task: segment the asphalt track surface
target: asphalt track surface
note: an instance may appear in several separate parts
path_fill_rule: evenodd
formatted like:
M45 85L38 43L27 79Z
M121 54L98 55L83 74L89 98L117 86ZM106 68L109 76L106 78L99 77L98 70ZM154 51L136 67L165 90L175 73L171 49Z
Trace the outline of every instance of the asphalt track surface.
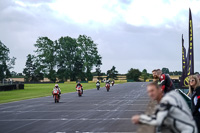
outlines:
M61 98L60 103L54 103L52 96L45 97L32 99L9 103L4 104L0 104L0 133L106 133L104 132L113 133L117 132L124 133L133 133L137 131L137 127L131 123L131 119L132 115L136 114L140 114L144 112L149 101L145 88L147 83L128 83L116 85L111 88L110 92L106 92L105 86L98 91L95 89L89 90L85 90L82 97L78 97L77 93L75 91L74 93L62 94ZM101 84L102 87L105 84Z

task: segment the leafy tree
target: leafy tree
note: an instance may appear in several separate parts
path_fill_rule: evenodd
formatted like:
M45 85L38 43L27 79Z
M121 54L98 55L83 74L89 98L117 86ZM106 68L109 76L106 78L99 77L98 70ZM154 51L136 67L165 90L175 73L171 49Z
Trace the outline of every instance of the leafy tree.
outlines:
M23 74L21 73L17 73L17 76L23 76Z
M56 60L57 54L56 50L55 43L47 37L39 37L36 42L35 47L38 49L34 52L36 52L38 60L38 62L41 66L42 70L46 73L45 74L50 80L55 82L56 80L56 70L55 72L56 66Z
M72 80L75 80L73 81L80 79L82 80L80 81L85 81L86 80L85 77L86 77L84 71L84 64L83 60L79 57L77 56L75 59L76 61L74 65L73 74Z
M141 76L141 71L140 73L139 69L135 69L131 68L128 72L126 76L127 76L127 79L130 79L135 81L139 81L139 77Z
M62 37L58 39L59 40L54 42L56 42L57 56L57 66L58 70L57 73L59 80L60 80L64 81L68 79L72 80L76 80L73 70L74 70L74 67L78 67L74 65L77 61L79 55L80 58L80 54L81 52L76 42L76 39L66 36L67 37Z
M162 72L166 74L169 74L169 69L167 68L162 68Z
M101 71L100 67L97 67L96 70L95 74L96 73L98 77L97 78L98 80L102 80L104 78L100 77L104 75L103 74Z
M149 78L152 79L153 79L153 75L151 74L149 74Z
M80 35L77 40L77 43L80 50L81 48L81 53L80 53L83 60L84 64L83 63L85 70L85 75L87 79L88 80L92 80L93 77L91 71L95 65L99 65L99 62L101 65L101 62L98 61L101 61L101 57L98 53L97 46L91 38L86 36L87 35Z
M172 71L168 73L170 74L168 75L182 75L182 71Z
M149 74L148 74L146 69L144 69L141 74L143 74L141 76L144 80L145 83L146 79L148 79Z
M11 73L12 78L13 77L17 76L17 72L13 71Z
M109 70L107 72L107 78L117 79L117 77L118 71L117 71L115 66L114 66Z
M44 75L52 81L56 81L57 77L60 81L64 81L68 79L73 80L79 80L77 79L86 80L92 80L93 76L91 72L94 66L99 67L100 69L101 61L101 57L98 53L97 46L90 37L88 37L85 35L80 35L77 39L69 37L69 36L59 38L58 40L54 41L53 41L46 37L39 37L36 42L35 47L38 49L34 52L36 52L36 56L39 63L41 70L46 74Z
M9 48L7 48L0 40L0 81L1 81L5 78L11 77L11 74L10 69L12 69L15 64L15 62L16 58L14 57L10 58L9 55L10 51Z
M41 68L39 64L36 60L36 58L32 55L29 54L27 57L26 66L25 64L26 68L24 68L23 72L25 75L25 81L29 81L27 82L33 81L38 82L39 80L43 80L44 76L44 74L42 72Z

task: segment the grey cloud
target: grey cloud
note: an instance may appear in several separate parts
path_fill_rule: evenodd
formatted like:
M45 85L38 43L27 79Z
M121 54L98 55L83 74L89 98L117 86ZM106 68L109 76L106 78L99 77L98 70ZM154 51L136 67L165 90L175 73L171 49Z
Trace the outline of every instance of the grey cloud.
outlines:
M16 65L14 70L21 72L25 65L26 57L30 52L32 54L35 49L33 45L39 36L48 36L50 39L55 40L62 36L70 36L76 38L80 34L85 34L92 37L92 38L98 45L99 51L103 58L102 70L105 72L114 65L116 66L120 73L126 73L130 67L143 69L147 68L149 72L154 68L169 67L170 70L181 70L181 35L183 32L185 39L185 46L188 47L188 18L184 21L178 19L170 21L167 21L162 25L156 27L144 26L139 27L127 24L122 20L116 22L111 25L106 25L96 24L92 22L89 25L73 23L70 19L66 17L61 19L48 6L45 2L40 7L36 8L33 7L23 8L19 10L14 3L4 0L4 2L0 1L0 17L0 40L11 49L11 55L17 57ZM193 15L194 22L195 58L195 71L200 71L200 57L198 54L198 49L200 49L200 27L199 18L200 14ZM189 12L183 12L179 15L187 16ZM171 28L164 26L168 24ZM34 0L28 2L34 3ZM122 2L126 3L130 1Z

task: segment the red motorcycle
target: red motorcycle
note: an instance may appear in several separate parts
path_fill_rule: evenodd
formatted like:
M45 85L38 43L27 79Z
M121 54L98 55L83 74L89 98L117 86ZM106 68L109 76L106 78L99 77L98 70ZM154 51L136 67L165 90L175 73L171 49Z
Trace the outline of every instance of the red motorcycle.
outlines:
M53 96L55 103L59 103L60 98L59 95L59 90L58 89L54 89L53 92Z
M82 87L81 86L77 86L76 91L77 89L78 95L80 98L82 95Z
M108 83L106 83L106 85L107 93L110 89L110 84Z

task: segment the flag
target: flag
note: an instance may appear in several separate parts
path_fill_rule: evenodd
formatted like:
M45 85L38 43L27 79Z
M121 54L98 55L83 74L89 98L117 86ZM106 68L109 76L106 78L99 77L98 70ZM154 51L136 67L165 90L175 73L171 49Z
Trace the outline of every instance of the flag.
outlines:
M186 63L187 65L186 60L186 50L184 46L184 42L183 33L182 35L182 70L181 83L181 87L186 86L184 84L184 80L187 76L187 70Z
M194 47L193 38L193 27L192 16L190 8L189 10L189 44L187 56L186 61L186 68L185 66L186 70L186 76L184 77L183 84L184 86L188 86L189 82L189 76L194 74L194 50L193 45Z

